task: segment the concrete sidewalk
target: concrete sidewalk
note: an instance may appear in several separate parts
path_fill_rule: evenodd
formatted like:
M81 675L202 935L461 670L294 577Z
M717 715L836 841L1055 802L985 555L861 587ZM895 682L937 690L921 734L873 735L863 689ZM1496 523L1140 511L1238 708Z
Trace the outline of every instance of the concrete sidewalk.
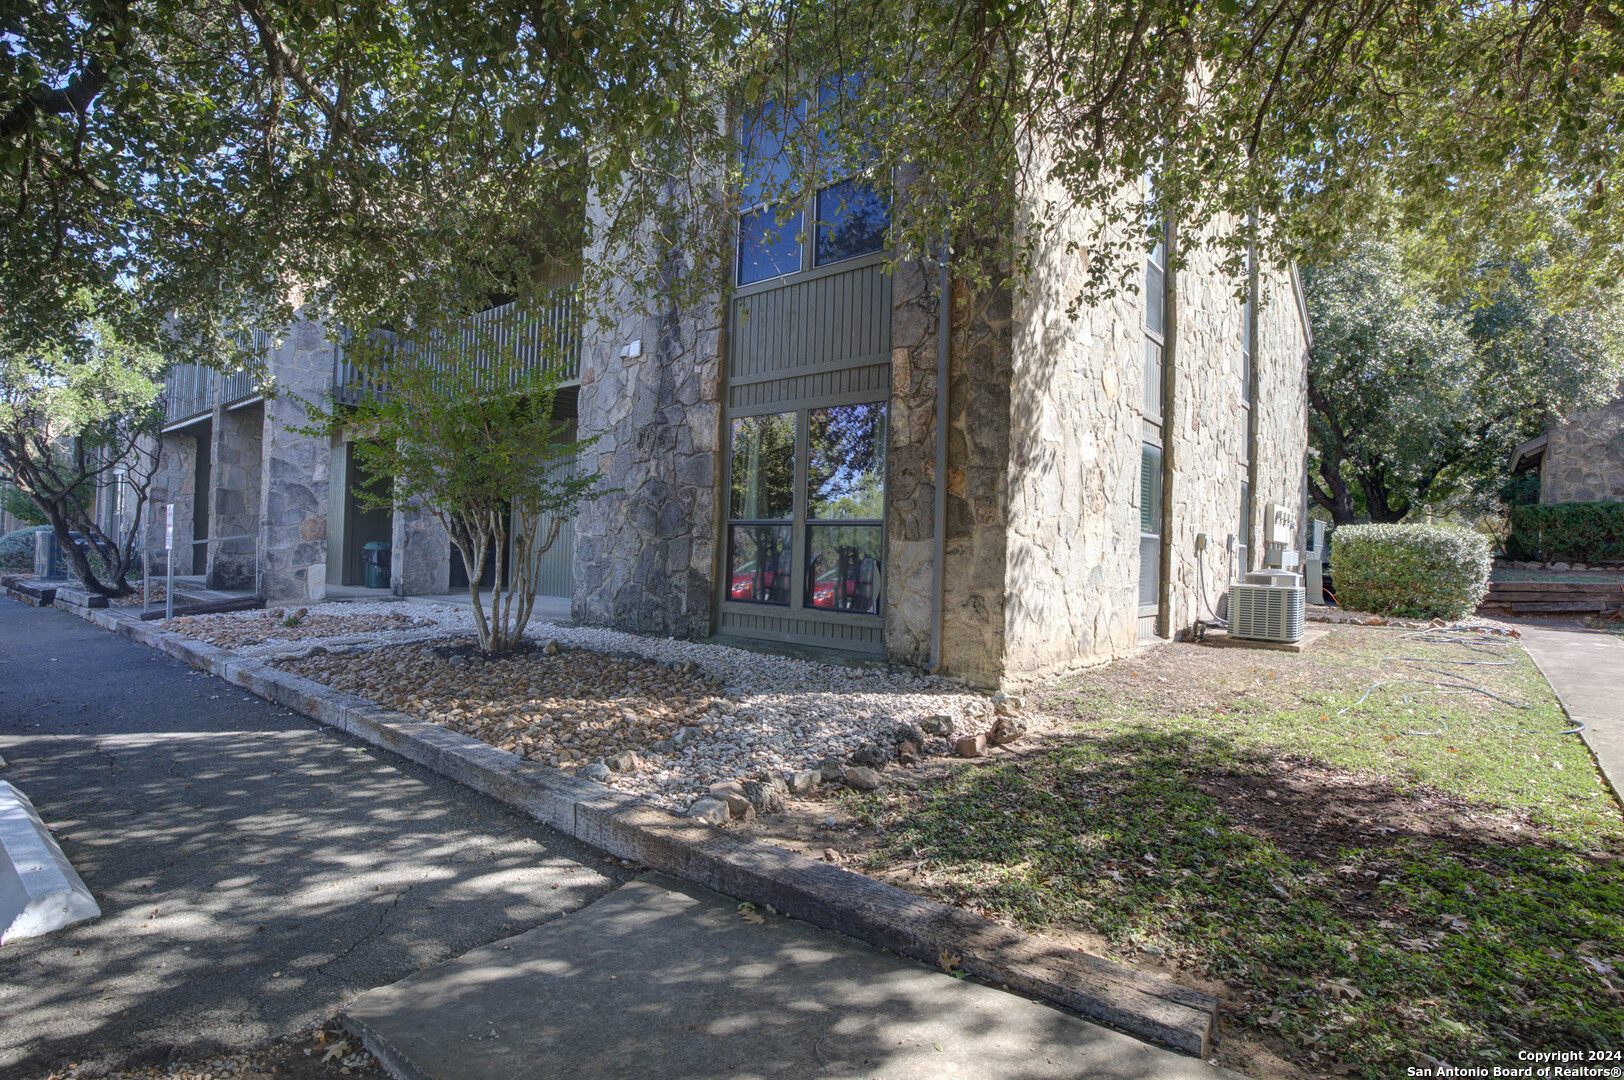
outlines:
M325 728L71 615L0 600L0 751L9 762L0 775L24 788L104 911L103 918L0 948L0 1080L45 1074L64 1062L148 1062L235 1052L326 1019L354 995L591 903L627 875L596 852L445 778Z
M1617 798L1624 803L1624 637L1597 630L1524 622L1518 623L1524 647L1553 688L1564 709L1573 720L1585 723L1582 737L1595 756L1605 778Z
M1215 1080L1236 1075L1023 998L947 974L662 875L650 874L551 924L490 945L361 997L341 1014L341 1021L401 1080L705 1080L801 1080L814 1077L857 1077L890 1080L1044 1080L1081 1077L1147 1080Z

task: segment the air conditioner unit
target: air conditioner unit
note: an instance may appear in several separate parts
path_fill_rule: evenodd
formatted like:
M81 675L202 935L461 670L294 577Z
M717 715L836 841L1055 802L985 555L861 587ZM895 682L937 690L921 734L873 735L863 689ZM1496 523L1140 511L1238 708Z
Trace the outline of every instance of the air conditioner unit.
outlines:
M1247 574L1245 581L1231 585L1229 600L1229 630L1232 637L1246 639L1290 643L1301 640L1303 635L1306 598L1300 575L1293 573L1265 570Z

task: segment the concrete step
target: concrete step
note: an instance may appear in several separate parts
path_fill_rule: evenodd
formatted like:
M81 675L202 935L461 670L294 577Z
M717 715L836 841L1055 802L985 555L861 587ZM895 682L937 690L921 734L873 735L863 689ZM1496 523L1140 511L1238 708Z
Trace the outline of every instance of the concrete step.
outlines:
M625 1080L692 1080L703 1076L790 1080L819 1076L884 1077L890 1080L1105 1077L1214 1080L1235 1075L998 989L965 980L671 878L650 874L572 914L521 935L494 943L357 998L339 1017L394 1077L415 1080Z

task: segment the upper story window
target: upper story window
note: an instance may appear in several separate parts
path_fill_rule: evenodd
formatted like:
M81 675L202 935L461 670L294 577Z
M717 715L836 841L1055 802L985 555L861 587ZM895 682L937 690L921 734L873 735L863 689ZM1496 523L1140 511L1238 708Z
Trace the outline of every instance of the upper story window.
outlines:
M1166 344L1166 227L1160 224L1156 244L1147 257L1144 318L1145 344L1144 377L1144 408L1146 419L1160 425L1163 413L1163 374Z
M752 111L740 125L741 161L743 176L737 259L737 284L746 285L884 250L890 220L890 193L858 176L830 138L822 139L815 155L810 147L799 153L789 132L802 120L804 104L788 109L774 101ZM816 164L815 183L808 206L784 196L795 187L795 168L803 162L809 170ZM826 128L849 81L832 81L819 91L818 111ZM812 216L813 228L805 228L808 213ZM804 243L810 231L810 251Z
M1240 363L1241 389L1241 403L1243 408L1250 408L1252 372L1256 318L1257 271L1255 246L1249 246L1247 260L1247 276L1242 325L1242 343Z
M799 108L789 110L771 100L752 112L741 124L742 205L740 214L737 271L738 284L744 285L801 270L802 209L798 204L771 202L772 197L782 194L792 178L795 165L787 146L791 121L798 119Z

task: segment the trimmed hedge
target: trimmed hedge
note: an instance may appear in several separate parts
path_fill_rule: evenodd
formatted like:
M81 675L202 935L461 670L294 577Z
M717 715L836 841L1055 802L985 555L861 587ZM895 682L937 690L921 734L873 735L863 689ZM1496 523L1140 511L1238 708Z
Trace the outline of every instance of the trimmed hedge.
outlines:
M1415 618L1463 618L1474 611L1488 591L1492 562L1491 546L1485 536L1462 528L1420 525L1376 524L1340 526L1334 533L1332 552L1336 598L1344 609Z
M42 531L50 531L47 525L20 529L0 536L0 571L28 573L32 571L35 549L35 534Z
M1510 530L1505 553L1512 558L1595 562L1624 560L1624 502L1567 502L1552 504L1515 506L1510 510Z

